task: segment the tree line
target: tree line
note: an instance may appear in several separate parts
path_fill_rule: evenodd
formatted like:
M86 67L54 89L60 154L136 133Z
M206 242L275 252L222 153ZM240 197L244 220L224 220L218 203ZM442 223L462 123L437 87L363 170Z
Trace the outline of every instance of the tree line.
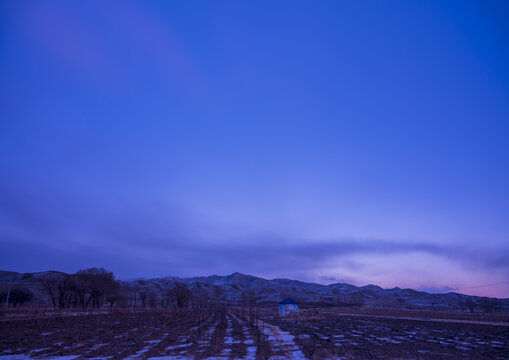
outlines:
M18 307L27 304L39 306L51 306L57 309L99 309L105 307L111 307L149 309L161 308L166 309L203 308L220 303L231 302L226 299L223 288L215 285L200 283L196 283L191 290L184 283L174 282L167 288L163 285L139 280L131 282L121 282L117 280L112 272L104 269L95 267L80 270L73 274L57 273L47 274L31 282L30 288L21 285L26 283L15 280L5 282L0 290L0 306L11 307ZM321 296L316 306L334 306L359 308L364 306L364 298L359 294L342 294L338 291L332 296ZM457 307L464 311L475 311L492 312L503 311L500 302L495 299L483 297L474 301L471 297L459 302ZM235 305L254 306L258 303L259 298L255 292L250 290L242 290ZM399 306L403 308L408 306L403 298L397 298ZM282 290L279 297L283 298L293 295ZM23 274L20 280L28 280L33 274ZM437 303L434 307L451 305Z
M103 307L144 308L203 308L209 306L212 302L216 303L222 294L222 289L218 287L212 288L212 295L216 301L212 301L208 290L203 288L198 284L197 288L192 291L183 283L176 283L170 288L157 291L151 288L142 280L138 281L133 284L121 283L117 280L112 272L104 269L95 267L80 270L74 274L58 274L41 277L38 281L38 292L32 286L30 289L14 282L7 284L7 288L0 292L0 303L6 306L15 307L26 304L44 304L49 305L56 309L99 309ZM36 294L45 294L44 298L37 298Z
M94 308L98 309L107 302L111 302L119 288L119 283L115 279L113 273L102 268L90 268L78 271L76 274L62 275L57 278L53 277L40 279L40 283L48 295L54 308L58 308L62 309L69 308L82 308L80 309Z

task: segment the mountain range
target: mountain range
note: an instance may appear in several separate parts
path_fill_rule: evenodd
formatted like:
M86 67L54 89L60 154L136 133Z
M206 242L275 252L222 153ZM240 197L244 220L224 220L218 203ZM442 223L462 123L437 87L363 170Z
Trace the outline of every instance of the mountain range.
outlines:
M509 311L509 299L499 299L473 296L452 292L440 294L433 294L421 291L400 288L384 289L375 285L370 285L359 287L345 283L337 283L325 285L288 279L275 279L269 280L237 272L223 277L218 275L185 278L168 276L159 278L124 280L119 281L121 290L126 294L134 292L150 294L156 298L163 298L168 291L177 287L189 289L195 296L205 298L209 301L228 303L238 303L254 305L273 304L287 297L293 298L304 306L338 306L392 308L448 309L468 311ZM32 273L21 273L5 271L0 271L0 289L5 288L9 283L28 288L40 298L44 296L44 290L41 286L41 279L57 279L70 275L62 272L51 271Z

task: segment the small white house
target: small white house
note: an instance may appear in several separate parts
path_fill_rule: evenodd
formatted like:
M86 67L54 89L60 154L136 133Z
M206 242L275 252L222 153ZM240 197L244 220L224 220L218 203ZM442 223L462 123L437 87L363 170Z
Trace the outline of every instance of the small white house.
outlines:
M298 306L298 302L290 298L286 298L280 302L278 307L279 309L279 316L282 317L288 316L293 314L297 316L299 308Z

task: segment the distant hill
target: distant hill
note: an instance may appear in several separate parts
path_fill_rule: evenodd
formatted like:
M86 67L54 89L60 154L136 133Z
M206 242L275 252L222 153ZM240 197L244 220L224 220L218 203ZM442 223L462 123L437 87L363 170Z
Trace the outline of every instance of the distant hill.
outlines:
M286 297L290 297L298 301L303 306L333 306L395 308L448 309L466 311L509 311L509 299L499 299L471 296L452 292L444 294L432 294L411 289L403 289L399 288L385 289L375 285L370 285L359 287L344 283L339 283L324 285L287 279L277 279L269 280L250 275L245 275L237 272L226 276L213 276L182 278L169 276L157 278L120 281L121 292L127 297L131 294L150 294L155 304L169 292L177 287L189 289L193 294L195 299L205 299L209 302L234 303L255 305L275 303ZM28 288L34 293L39 304L48 302L48 297L41 285L41 279L59 279L69 275L62 272L52 271L33 273L19 273L7 271L0 271L0 292L10 284L14 284Z

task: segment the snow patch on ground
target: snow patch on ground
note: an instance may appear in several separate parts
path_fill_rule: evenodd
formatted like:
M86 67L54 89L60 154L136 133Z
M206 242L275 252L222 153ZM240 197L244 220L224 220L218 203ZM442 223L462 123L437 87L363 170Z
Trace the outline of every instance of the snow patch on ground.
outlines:
M167 347L166 350L173 350L182 348L186 348L187 346L191 346L193 343L192 342L188 344L182 344L170 346Z
M256 359L256 357L257 347L255 346L249 346L251 347L247 347L247 351L245 359L252 360Z
M232 335L232 322L229 316L227 318L227 328L225 333L224 342L225 348L221 353L222 356L226 356L228 357L231 353L231 346L234 342Z
M198 344L200 348L199 353L204 353L208 347L210 343L212 336L214 333L219 323L217 320L205 333L203 338L202 339L197 341L197 345Z
M245 326L244 321L240 319L236 316L233 314L230 315L242 326L242 330L243 334L246 339L242 342L247 345L248 345L246 354L242 359L247 360L256 360L257 347L255 346L249 346L249 345L253 345L255 342L252 334L248 328L249 327Z
M22 355L2 355L0 356L0 360L31 360L36 359L29 356L30 355L26 355L20 354ZM48 360L72 360L77 358L81 356L79 355L70 355L68 356L62 356L46 357L43 359Z
M287 359L302 360L308 360L304 355L300 349L296 344L294 340L295 336L290 334L289 332L283 331L277 326L270 324L264 322L260 320L257 325L268 338L269 342L274 349L280 349L284 351L286 355L284 356L274 356L269 359L272 360Z
M144 354L152 349L155 345L159 344L162 340L163 339L160 339L156 340L148 340L143 343L145 343L149 345L140 350L135 354L131 356L126 358L127 359L133 359L143 357L143 353Z

